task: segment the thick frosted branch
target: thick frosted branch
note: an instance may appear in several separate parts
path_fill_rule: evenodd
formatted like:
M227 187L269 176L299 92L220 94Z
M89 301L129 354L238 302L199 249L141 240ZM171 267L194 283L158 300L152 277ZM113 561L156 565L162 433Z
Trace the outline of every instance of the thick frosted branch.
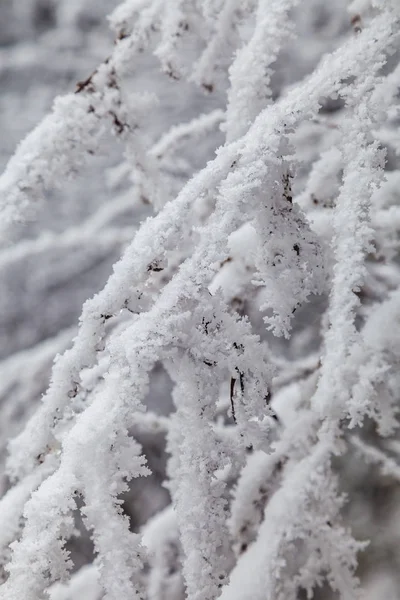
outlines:
M292 26L288 16L289 10L296 4L298 0L259 0L257 9L256 24L253 34L250 40L238 53L229 70L230 78L230 87L228 93L227 117L225 127L228 142L236 139L244 134L252 124L255 118L271 101L271 91L269 87L272 73L271 65L275 62L283 43L292 31Z

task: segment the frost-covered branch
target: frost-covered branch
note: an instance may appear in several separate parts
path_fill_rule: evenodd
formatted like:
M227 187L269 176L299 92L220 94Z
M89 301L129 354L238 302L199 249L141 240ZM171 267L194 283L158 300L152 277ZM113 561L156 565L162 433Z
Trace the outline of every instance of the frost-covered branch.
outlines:
M65 337L45 342L2 363L1 413L6 428L25 424L10 445L7 473L11 486L0 502L0 560L4 568L0 600L76 597L80 594L114 600L131 597L174 600L297 599L303 590L310 596L326 583L344 599L358 596L357 555L366 545L356 540L344 522L341 461L352 428L377 426L378 433L392 436L397 427L399 346L392 331L384 328L385 318L394 326L399 320L397 159L390 155L392 172L385 172L385 157L398 142L381 134L395 118L399 13L394 3L360 3L360 16L338 33L337 48L310 62L286 87L275 79L286 50L295 47L296 19L311 20L316 0L303 9L295 1L179 0L126 0L110 17L117 39L111 54L73 93L57 100L52 112L20 146L1 179L4 232L11 221L26 217L45 192L82 169L110 125L123 145L123 162L113 167L109 193L117 195L84 222L21 241L0 253L0 270L5 279L33 256L39 264L34 283L44 303L50 285L69 284L91 264L91 259L127 245L102 290L85 302L72 346L55 358L49 387L27 423L28 405L35 406L54 354L66 345ZM89 569L70 575L78 567L72 543L79 530L90 543ZM186 94L196 82L201 93L181 122L176 118ZM138 226L130 220L139 201L159 211ZM40 259L58 251L70 259L60 274L57 260L41 265ZM147 480L163 489L163 504L144 492ZM366 454L388 467L378 450L365 442ZM135 520L135 507L146 502L146 518ZM156 84L147 76L155 62L161 72ZM227 138L215 152L217 127ZM309 30L323 38L324 20ZM155 397L160 416L146 411Z

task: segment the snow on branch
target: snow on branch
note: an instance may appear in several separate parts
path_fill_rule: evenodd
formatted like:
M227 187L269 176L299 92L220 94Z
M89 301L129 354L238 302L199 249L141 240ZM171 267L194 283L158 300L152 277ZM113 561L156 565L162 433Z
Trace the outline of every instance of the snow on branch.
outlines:
M379 303L362 306L360 295L369 277L369 256L374 257L374 223L384 216L371 210L383 180L384 151L370 133L385 120L395 92L394 75L387 81L382 69L395 46L400 14L386 5L321 61L310 74L272 100L272 67L293 29L293 0L267 2L126 0L109 19L118 36L112 55L70 95L57 100L53 111L20 146L1 179L4 228L42 198L46 189L75 173L99 145L107 118L125 146L125 159L132 170L133 198L150 199L159 212L142 223L101 291L85 302L74 344L55 360L50 383L39 407L10 446L7 472L14 485L0 502L0 559L5 568L0 600L58 598L85 588L84 579L69 576L74 563L67 544L74 534L77 514L91 537L95 557L88 584L96 600L101 587L107 600L185 596L190 600L297 599L301 589L311 594L326 581L343 599L357 597L357 554L366 545L356 541L342 522L343 499L332 459L345 451L345 427L360 426L371 416L385 435L395 429L399 349L391 334L382 332L385 316L398 323L398 291ZM147 92L130 94L123 82L133 60L150 50L175 85L184 78L217 97L216 108L169 129L155 142L139 130L151 100ZM59 235L48 234L0 253L0 268L9 268L31 255L78 246L84 254L99 246L113 247L133 237L133 227L119 224L131 199L126 193L86 222ZM166 437L171 506L143 528L143 536L125 509L124 499L136 479L152 476L140 434L154 432ZM273 336L291 338L297 314L316 296L330 295L322 331L321 356L314 349L297 362L274 357L277 341L256 328L255 306ZM182 142L193 145L225 119L226 141L170 202L162 171L162 161L172 164ZM332 136L328 134L310 159L303 160L295 139L301 127L319 118L326 99L338 101L341 111ZM145 411L154 370L162 363L173 383L174 412L164 419ZM307 211L313 193L326 185L333 194L325 222L332 225L328 236ZM273 403L291 385L300 393L291 419L281 418ZM221 108L221 90L227 93L227 107ZM229 66L230 88L223 90Z
M109 119L116 134L125 137L135 129L137 119L152 105L152 101L148 95L137 93L127 106L120 88L120 77L123 71L122 64L130 61L138 50L138 42L132 45L132 40L119 39L112 54L85 80L78 83L76 93L55 99L53 110L19 146L0 179L1 208L2 216L2 235L6 232L11 223L29 217L50 187L61 185L64 179L75 175L87 161L88 156L95 154L105 130L105 119Z
M230 85L228 97L227 116L225 127L227 135L227 140L231 141L243 135L259 113L271 100L270 79L273 72L271 66L275 61L282 45L292 30L292 24L288 17L289 10L296 4L295 0L284 1L280 0L269 1L259 0L257 9L256 26L250 40L238 53L230 68Z

